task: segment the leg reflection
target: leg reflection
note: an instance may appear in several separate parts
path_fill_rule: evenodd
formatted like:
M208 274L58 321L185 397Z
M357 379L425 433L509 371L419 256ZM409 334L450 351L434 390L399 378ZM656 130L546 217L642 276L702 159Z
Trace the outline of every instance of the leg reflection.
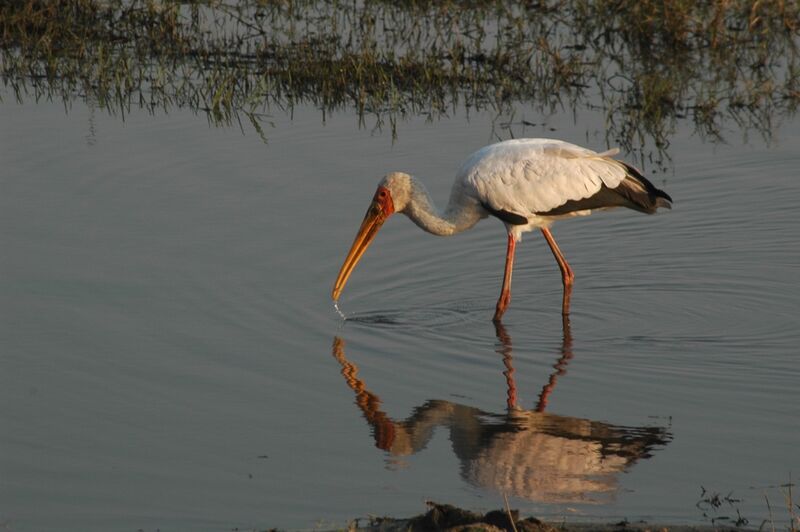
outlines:
M496 336L501 344L497 352L503 356L503 363L507 369L503 373L506 378L507 386L507 406L508 410L517 409L517 391L514 378L514 374L515 370L512 364L512 345L511 338L508 334L506 329L500 321L494 321Z
M549 397L555 387L558 378L566 373L566 368L573 356L572 347L572 339L570 325L570 319L568 315L562 315L562 335L561 356L553 366L555 371L550 375L549 379L540 392L538 401L535 410L538 412L544 412L548 402Z
M553 366L554 370L540 392L535 411L544 412L550 395L555 388L558 378L566 373L567 365L573 356L572 347L572 338L570 324L570 319L568 315L562 315L562 341L559 358ZM512 340L507 330L501 322L497 321L494 323L496 336L500 344L497 351L503 358L503 363L506 369L502 374L506 377L507 389L507 406L508 410L520 409L517 403L517 389L514 376Z

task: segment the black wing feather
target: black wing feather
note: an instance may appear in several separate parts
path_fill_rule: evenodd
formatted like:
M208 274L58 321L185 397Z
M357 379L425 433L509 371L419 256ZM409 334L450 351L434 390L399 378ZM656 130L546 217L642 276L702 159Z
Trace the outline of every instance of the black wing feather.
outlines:
M503 221L512 225L527 225L529 222L526 217L516 213L504 210L497 210L485 203L480 204L492 215Z

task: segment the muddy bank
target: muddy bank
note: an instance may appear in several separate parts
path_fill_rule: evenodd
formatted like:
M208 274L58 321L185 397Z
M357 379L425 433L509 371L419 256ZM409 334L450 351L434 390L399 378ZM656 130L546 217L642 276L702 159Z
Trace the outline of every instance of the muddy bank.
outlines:
M572 532L641 532L650 531L667 532L723 532L743 529L730 526L706 526L668 525L648 523L643 521L634 523L623 521L615 523L570 523L564 522L552 523L544 522L534 517L521 518L517 510L496 509L483 514L459 508L451 505L428 502L428 510L424 513L408 518L376 517L353 520L346 530L356 532L418 532L436 530L455 532L480 531L495 532Z

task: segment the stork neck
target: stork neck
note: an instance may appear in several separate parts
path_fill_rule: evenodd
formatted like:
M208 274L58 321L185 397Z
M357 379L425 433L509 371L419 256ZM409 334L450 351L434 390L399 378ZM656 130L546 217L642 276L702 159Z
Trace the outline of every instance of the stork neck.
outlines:
M477 209L471 208L464 198L457 194L452 193L444 214L440 214L423 184L412 177L409 203L403 211L414 223L427 232L440 236L449 236L470 228L481 219L481 212Z

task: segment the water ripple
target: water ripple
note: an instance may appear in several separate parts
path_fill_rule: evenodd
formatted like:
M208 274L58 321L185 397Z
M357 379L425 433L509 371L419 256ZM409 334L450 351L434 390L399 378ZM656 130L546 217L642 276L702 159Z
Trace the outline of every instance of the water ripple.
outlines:
M432 306L405 308L383 308L379 310L361 311L346 315L346 323L351 323L368 326L385 327L391 327L403 329L421 329L428 330L439 329L471 322L485 321L487 313L485 308L476 306L466 301L456 301L451 303L446 302Z

